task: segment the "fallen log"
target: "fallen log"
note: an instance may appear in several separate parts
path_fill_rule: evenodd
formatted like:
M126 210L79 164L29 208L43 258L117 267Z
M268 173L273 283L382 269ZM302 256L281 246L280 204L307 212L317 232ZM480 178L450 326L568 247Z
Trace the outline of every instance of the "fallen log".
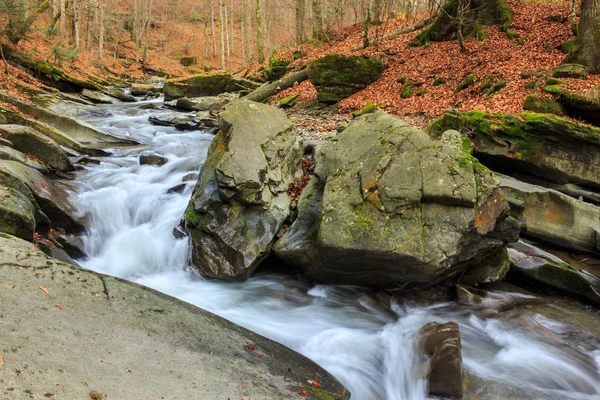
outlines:
M375 45L384 40L390 40L395 38L401 35L409 33L422 28L428 25L433 22L437 15L432 15L410 26L402 28L398 30L385 35L380 38L375 38L371 43L371 45ZM352 51L358 51L363 49L366 47L363 45L359 45L352 49Z
M304 80L308 79L308 73L306 68L302 70L286 76L278 80L268 84L263 85L253 91L244 97L245 99L258 102L262 102L266 99L273 96L279 92L293 86L294 84L303 82Z

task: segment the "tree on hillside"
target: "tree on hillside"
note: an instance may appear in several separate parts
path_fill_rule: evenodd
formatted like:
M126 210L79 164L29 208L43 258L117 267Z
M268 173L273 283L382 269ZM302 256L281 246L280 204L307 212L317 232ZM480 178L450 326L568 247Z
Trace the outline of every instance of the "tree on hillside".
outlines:
M576 35L575 43L566 59L566 62L580 64L586 66L591 73L600 73L600 0L582 0L581 5L581 12L577 36Z
M41 1L32 11L24 0L0 0L0 15L6 18L6 23L0 34L6 35L6 36L12 43L16 44L21 40L26 37L28 31L35 20L38 16L49 8L50 4L49 0Z
M306 10L305 6L306 4L306 0L295 0L295 13L296 35L296 44L300 44L306 41L305 28Z
M312 37L318 40L325 40L327 37L325 30L323 18L322 5L322 0L312 0L312 20L313 24L312 33Z

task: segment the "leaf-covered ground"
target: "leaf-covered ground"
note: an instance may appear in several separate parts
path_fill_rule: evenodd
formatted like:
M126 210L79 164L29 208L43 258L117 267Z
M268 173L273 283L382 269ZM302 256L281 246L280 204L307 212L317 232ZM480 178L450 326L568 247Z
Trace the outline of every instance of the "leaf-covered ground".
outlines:
M487 38L482 41L469 37L465 43L468 51L462 54L456 41L444 42L432 42L428 47L410 48L406 45L418 32L409 33L392 40L384 40L377 46L356 52L351 50L362 43L363 26L355 26L339 32L335 40L320 47L313 44L307 44L298 48L283 50L284 55L300 48L307 56L294 62L299 65L328 53L365 54L383 58L386 68L380 79L365 89L340 102L339 112L344 113L361 108L368 102L373 102L392 114L405 117L418 125L424 126L431 118L439 115L448 108L456 108L460 110L484 110L489 112L514 113L520 112L527 95L534 93L546 97L550 95L541 92L541 86L535 89L526 88L533 82L550 74L566 57L560 45L572 36L569 20L570 2L539 3L508 0L514 12L512 29L519 37L511 40L495 26L485 28ZM316 91L310 82L306 81L279 94L277 99L300 92L299 102L316 102ZM567 83L564 87L574 92L581 92L600 84L600 75L594 75L584 80L566 79ZM495 80L506 82L506 86L492 96L480 92L485 76L494 76ZM408 21L393 21L380 28L381 34L393 31L404 25L412 25L424 16ZM415 95L409 98L400 98L403 77L409 77L413 83ZM473 74L476 78L474 85L460 92L454 90L468 76ZM437 86L432 85L436 76L443 77L447 83Z

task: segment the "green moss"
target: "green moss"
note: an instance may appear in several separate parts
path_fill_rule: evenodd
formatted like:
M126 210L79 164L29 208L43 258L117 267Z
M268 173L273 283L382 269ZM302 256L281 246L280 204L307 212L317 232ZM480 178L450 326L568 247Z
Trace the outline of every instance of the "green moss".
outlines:
M333 394L332 393L325 390L316 388L311 386L304 386L304 389L308 392L314 397L320 400L345 400L345 397Z
M529 36L523 36L521 37L520 37L518 41L516 43L517 46L521 46L527 41L528 37Z
M433 87L442 85L446 83L446 79L441 76L436 76L434 79L433 84L431 85L435 86Z
M363 115L375 112L377 110L377 106L373 103L372 102L368 102L361 110L353 112L352 115L353 118L357 118Z
M198 214L194 207L193 202L190 202L190 203L186 209L185 214L184 213L186 224L189 225L194 226L198 226L199 222L200 222Z
M561 46L562 51L567 54L573 54L577 52L580 48L579 44L576 40L576 38L572 38L562 43Z
M508 39L513 40L519 38L519 35L515 33L515 32L508 28L508 29L505 30L505 33Z
M563 80L551 77L546 80L545 85L555 85L566 84L567 82Z
M289 108L293 107L297 104L297 100L300 95L301 94L297 93L283 98L279 101L279 107L282 108Z
M269 56L268 68L264 70L265 77L270 81L274 81L279 79L283 77L287 72L290 61L286 59L276 57L273 50Z
M533 94L528 96L522 108L527 111L532 111L538 113L547 113L562 116L566 115L566 112L564 108L557 100L553 99L543 98Z
M426 92L426 90L424 89L419 89L421 90L417 91L416 95L419 96L421 96L425 94Z
M472 75L469 75L459 84L455 90L456 94L457 93L469 87L474 85L476 79L476 75L470 74Z
M502 89L506 87L507 83L504 81L502 81L494 83L488 92L488 96L490 97L497 93Z
M400 97L404 99L412 97L414 93L414 89L412 85L410 84L405 84L402 88L400 93Z

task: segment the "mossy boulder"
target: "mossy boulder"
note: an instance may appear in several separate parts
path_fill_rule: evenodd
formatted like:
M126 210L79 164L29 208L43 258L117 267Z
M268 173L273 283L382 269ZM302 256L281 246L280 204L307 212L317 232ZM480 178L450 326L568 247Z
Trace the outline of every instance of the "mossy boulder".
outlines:
M290 108L295 106L300 95L299 93L296 93L281 99L278 104L280 108Z
M368 102L363 108L357 111L352 112L352 116L353 118L357 118L370 113L374 113L377 109L377 105L371 102Z
M600 87L591 88L583 95L576 94L572 93L560 86L561 80L555 84L549 83L552 78L547 81L543 91L553 95L556 100L563 106L566 113L569 116L580 119L596 126L600 126Z
M179 61L182 66L187 67L194 65L198 62L197 61L196 57L190 56L184 56L186 57L181 57Z
M32 241L36 226L35 217L35 208L31 201L27 196L16 190L8 186L0 187L0 232L8 234L27 240Z
M186 97L191 98L195 97L216 96L225 93L236 93L245 89L252 90L260 86L259 84L227 73L220 73L222 74L202 75L195 76L191 78L180 80L168 80L164 85L164 91L165 101Z
M192 240L192 263L201 273L209 276L242 281L247 279L270 252L273 243L284 222L288 218L290 201L287 192L289 184L301 174L302 147L294 127L283 111L271 106L239 99L231 104L219 116L219 131L211 143L206 161L202 167L198 181L185 214L186 227Z
M498 183L489 171L468 154L434 140L421 131L381 111L355 119L334 141L317 147L315 175L301 194L298 206L298 218L273 248L277 256L313 279L325 282L383 287L398 285L406 287L427 287L459 276L467 271L477 269L482 262L504 246L504 241L491 238L498 221L507 218L508 207L498 188Z
M560 258L525 242L520 241L509 245L509 252L511 260L511 270L508 279L518 284L531 283L563 292L575 297L579 297L587 300L596 306L600 308L600 278L586 271L579 271Z
M317 90L317 97L320 102L327 103L335 103L363 89L378 79L381 75L384 69L383 63L379 60L365 56L348 56L337 54L330 54L308 63L308 77Z
M464 132L470 132L475 146L475 155L485 164L503 170L527 172L560 184L575 182L594 187L600 187L600 129L573 123L557 116L546 114L527 113L511 115L491 114L479 111L460 113L449 111L427 128L431 134L438 137L449 128Z
M269 61L268 68L264 69L263 73L267 81L275 81L282 78L287 72L290 62L291 61L273 56L269 57Z
M588 71L586 67L582 65L576 64L562 64L553 70L552 76L555 78L569 78L584 79L588 76Z
M565 107L555 99L544 98L534 94L532 94L527 97L523 107L524 110L533 112L538 113L543 113L552 114L560 116L566 116L567 114Z
M151 84L140 84L134 83L131 88L131 94L134 96L144 96L148 94L149 93L163 93L163 87L156 86Z
M0 160L4 160L15 161L25 165L31 168L35 169L43 174L48 174L48 168L39 162L34 160L31 156L28 156L21 152L11 147L0 145Z
M472 74L470 75L469 75L456 87L455 92L457 93L466 89L474 85L476 80L476 76Z
M37 158L50 167L57 170L65 172L72 171L75 169L62 149L51 139L45 136L33 129L29 127L18 125L0 125L0 134L6 139L12 141L14 149L24 153L29 154Z

